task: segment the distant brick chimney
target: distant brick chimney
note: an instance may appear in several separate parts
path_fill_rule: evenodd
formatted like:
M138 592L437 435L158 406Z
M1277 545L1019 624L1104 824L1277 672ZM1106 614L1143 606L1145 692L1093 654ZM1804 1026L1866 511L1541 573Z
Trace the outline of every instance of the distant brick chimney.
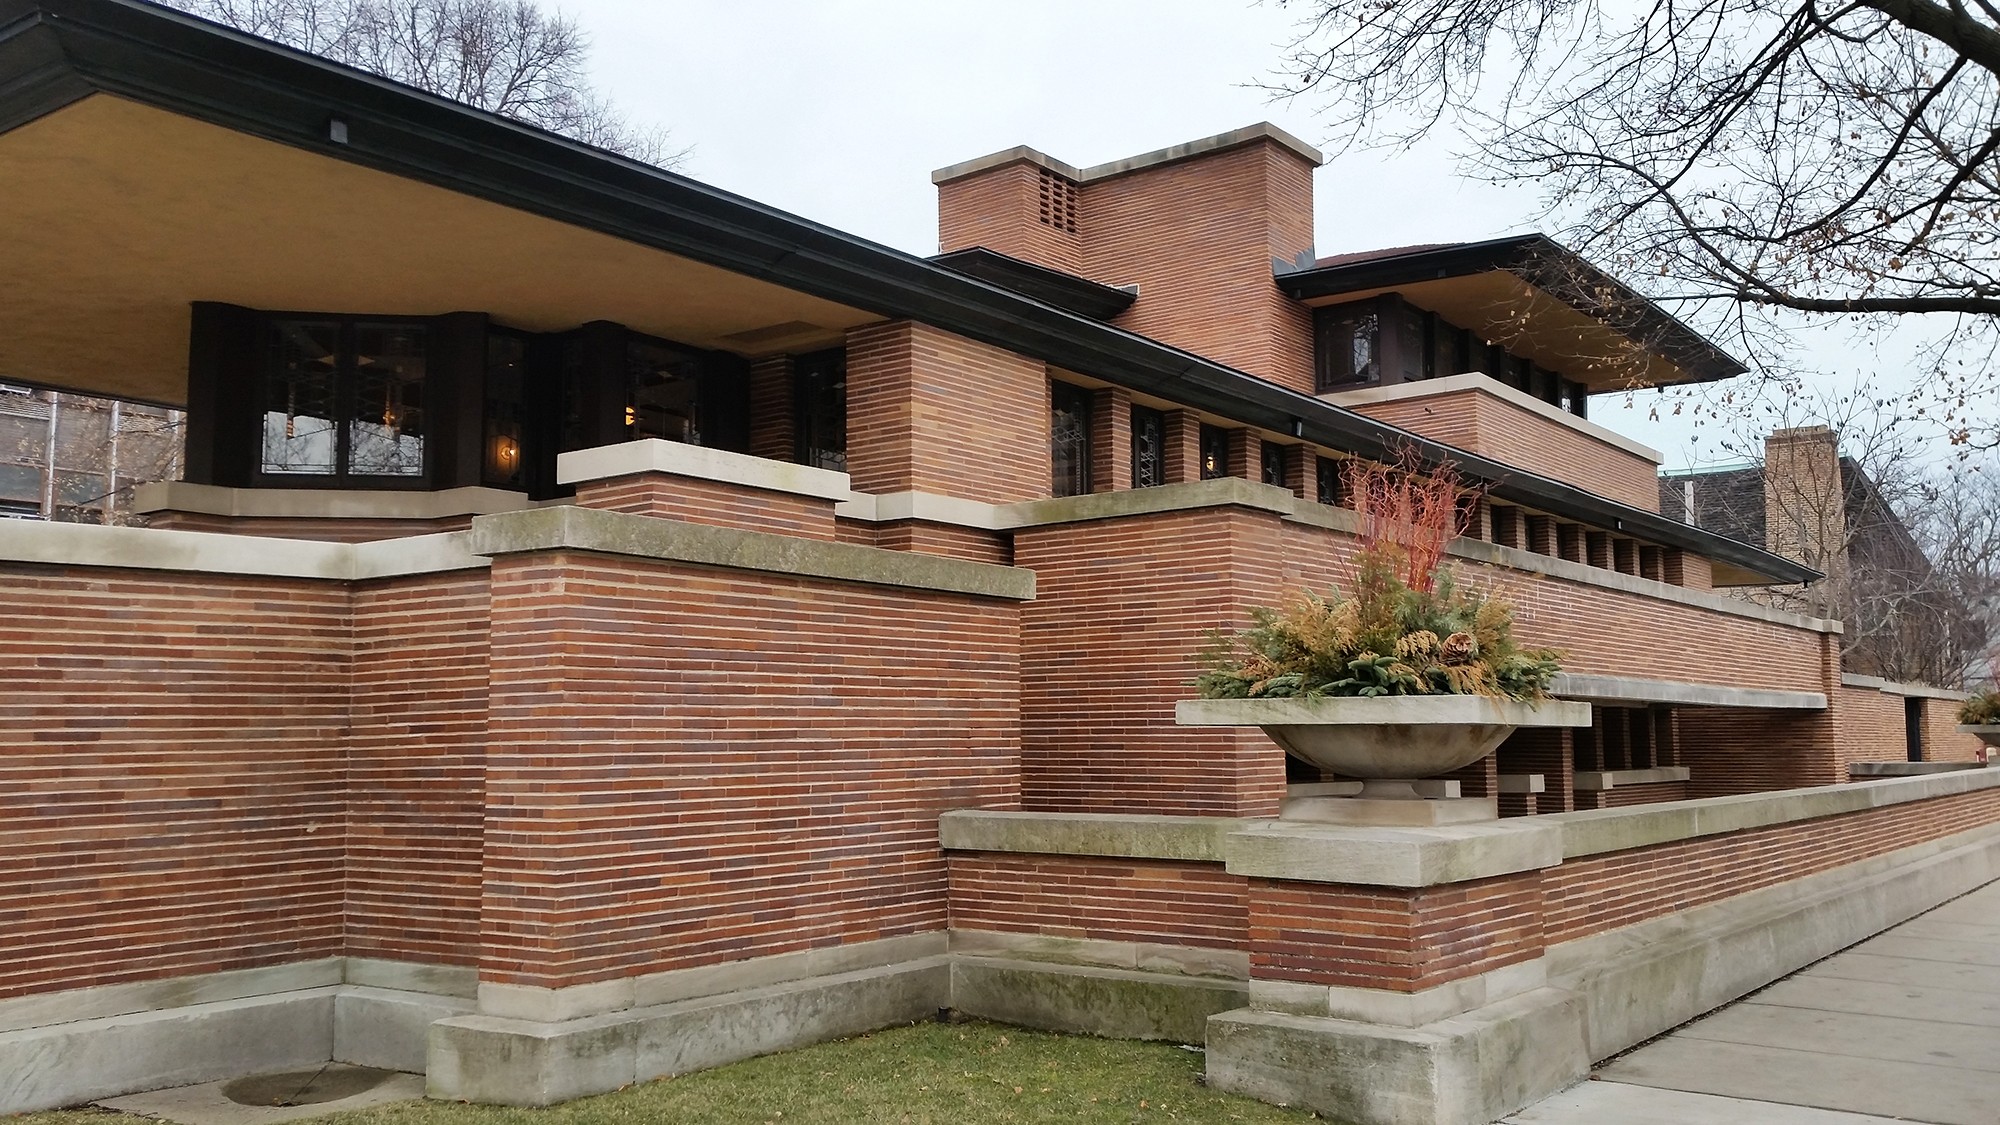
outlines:
M1844 487L1836 433L1822 425L1775 430L1766 438L1764 470L1766 549L1819 570L1833 579L1845 572L1847 533Z
M1082 170L1021 146L937 171L932 177L939 189L940 251L948 252L978 246L1106 284L1138 286L1139 299L1113 323L1304 392L1312 392L1310 311L1277 291L1273 271L1312 262L1312 173L1324 160L1316 150L1267 123Z

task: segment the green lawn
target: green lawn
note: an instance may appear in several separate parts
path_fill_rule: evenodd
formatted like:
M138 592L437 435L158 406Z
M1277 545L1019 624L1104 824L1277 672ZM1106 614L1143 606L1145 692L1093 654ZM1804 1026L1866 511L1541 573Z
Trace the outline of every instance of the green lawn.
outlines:
M674 1122L955 1125L1013 1122L1123 1123L1165 1121L1292 1123L1314 1120L1313 1116L1210 1090L1201 1084L1202 1054L1172 1045L1054 1035L978 1022L900 1028L646 1084L544 1110L523 1110L425 1102L400 1104L313 1120L316 1125L583 1125ZM74 1111L7 1118L7 1125L115 1125L120 1119L107 1113Z

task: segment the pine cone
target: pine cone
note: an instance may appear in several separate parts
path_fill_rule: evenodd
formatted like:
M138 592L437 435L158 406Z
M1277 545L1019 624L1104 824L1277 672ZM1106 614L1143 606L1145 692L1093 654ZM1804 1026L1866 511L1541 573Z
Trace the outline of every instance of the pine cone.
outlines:
M1455 632L1443 640L1440 656L1441 663L1450 664L1466 664L1475 661L1478 656L1478 644L1471 634L1463 632Z

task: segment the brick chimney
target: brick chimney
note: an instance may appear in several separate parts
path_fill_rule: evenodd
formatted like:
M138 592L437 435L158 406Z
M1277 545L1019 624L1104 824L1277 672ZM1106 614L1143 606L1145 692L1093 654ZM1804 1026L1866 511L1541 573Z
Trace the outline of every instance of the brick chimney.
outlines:
M1824 425L1775 430L1766 439L1763 475L1765 499L1765 545L1768 550L1824 572L1831 580L1845 574L1847 532L1842 473L1836 433Z
M1109 285L1138 287L1139 297L1115 324L1308 393L1312 390L1310 311L1277 291L1273 270L1312 262L1312 173L1324 158L1309 146L1267 123L1081 170L1023 146L939 170L932 176L939 189L940 251L981 247Z

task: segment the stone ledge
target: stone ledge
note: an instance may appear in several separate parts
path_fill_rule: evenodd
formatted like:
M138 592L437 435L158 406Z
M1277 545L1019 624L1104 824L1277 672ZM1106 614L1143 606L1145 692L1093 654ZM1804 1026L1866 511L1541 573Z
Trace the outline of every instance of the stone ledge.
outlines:
M1318 396L1324 400L1347 408L1469 392L1481 395L1592 440L1648 462L1644 470L1650 479L1664 459L1659 451L1507 385L1483 373L1468 372L1425 379L1421 381L1330 393Z
M427 1087L431 1098L517 1106L545 1106L655 1078L666 1077L931 1017L950 1002L951 969L945 956L573 1020L549 1022L476 1015L440 1020L430 1028Z
M1559 828L1538 822L1549 818L1535 817L1479 824L1426 828L1363 828L1296 824L1268 820L1228 834L1225 841L1226 869L1231 874L1278 880L1416 888L1474 880L1555 866L1563 860L1563 834Z
M523 510L540 506L523 493L484 487L462 487L435 491L374 489L240 488L173 481L143 483L134 489L132 507L137 513L174 512L244 518L431 520Z
M951 960L950 1007L970 1015L1037 1028L1112 1037L1202 1043L1212 1016L1244 1005L1248 986L1242 981L1075 965L1063 965L1004 958L954 955Z
M1604 791L1623 786L1685 782L1692 776L1689 767L1655 767L1657 768L1596 771L1578 771L1574 776L1573 789L1577 791Z
M1962 702L1970 697L1971 693L1921 684L1889 681L1878 677L1849 674L1843 674L1840 681L1843 686L1875 690L1883 693L1909 697L1932 698L1949 701Z
M939 816L940 844L947 850L1007 852L1179 860L1222 863L1225 836L1251 822L1244 819L1130 814L1012 812L990 810L952 810Z
M557 458L557 481L561 484L582 484L644 474L679 476L835 502L848 500L852 494L847 473L685 443L656 439L646 439L562 453Z
M952 929L948 948L955 957L987 957L1084 967L1106 968L1151 973L1245 981L1249 974L1248 955L1245 951L1161 943L1080 938L1057 935L984 930Z
M1885 778L1923 776L1989 768L1995 763L1973 761L1880 761L1849 763L1850 778Z
M1557 697L1596 702L1630 702L1742 708L1824 710L1828 705L1827 696L1818 692L1747 688L1724 685L1577 673L1558 672L1551 687L1551 693Z
M479 517L468 534L471 552L487 557L541 551L576 550L662 561L1015 600L1032 600L1036 576L1029 570L935 556L576 507L563 507Z
M465 532L438 533L353 544L220 533L11 520L5 536L0 536L0 563L12 563L335 581L354 581L484 568L489 561L467 551Z
M1621 809L1591 810L1541 815L1532 819L1562 830L1562 858L1574 858L1682 840L1817 819L1852 812L2000 787L2000 770L1964 770L1929 776L1872 781L1776 792L1679 801Z
M1021 530L1068 523L1198 510L1215 507L1236 506L1283 515L1291 512L1298 500L1288 489L1233 476L1207 480L999 505L995 516L1001 528Z
M810 949L602 981L558 989L491 983L476 984L479 1014L549 1023L665 1004L902 963L945 954L949 943L943 930Z

